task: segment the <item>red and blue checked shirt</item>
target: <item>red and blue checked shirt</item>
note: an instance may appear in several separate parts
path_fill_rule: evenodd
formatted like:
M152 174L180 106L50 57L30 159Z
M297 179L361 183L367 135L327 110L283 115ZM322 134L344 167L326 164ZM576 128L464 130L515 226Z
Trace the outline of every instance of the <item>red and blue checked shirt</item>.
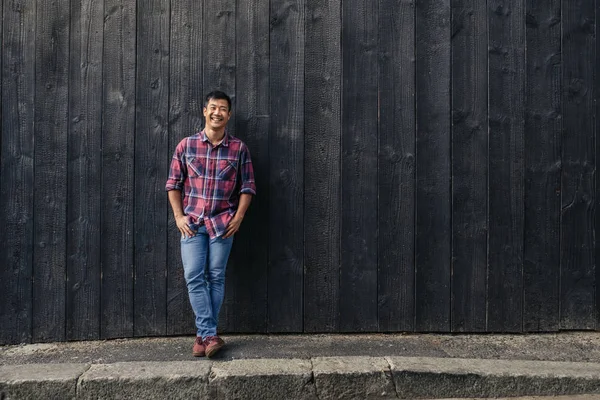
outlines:
M237 210L239 199L239 195L245 193L255 195L256 191L253 168L249 151L246 145L240 140L226 133L221 143L216 146L212 145L203 131L181 141L177 146L172 159L165 191L178 190L182 192L184 214L188 215L188 221L194 231L204 223L211 238L222 236L225 232L227 226Z

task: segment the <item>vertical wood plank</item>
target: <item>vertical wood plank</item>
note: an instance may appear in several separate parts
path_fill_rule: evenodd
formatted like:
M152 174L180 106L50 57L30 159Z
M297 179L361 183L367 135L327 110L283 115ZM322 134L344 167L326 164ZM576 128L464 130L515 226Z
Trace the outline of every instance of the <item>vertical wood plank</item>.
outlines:
M378 28L378 3L368 0L347 0L342 3L342 78L342 172L341 239L340 306L340 331L374 331L378 329L377 288L377 228L378 218L377 187L378 183L377 166L378 128L377 124L378 108L378 56L377 52Z
M415 104L415 1L379 0L379 7L379 143L379 196L378 284L379 329L383 331L414 331L415 289L414 285L415 257L415 146L416 135Z
M166 331L166 266L167 250L166 245L167 211L167 197L164 192L164 171L168 168L171 158L168 149L169 50L170 14L169 3L161 0L139 0L137 6L137 51L135 159L134 225L135 237L134 333L135 336L164 335Z
M67 162L67 149L69 78L69 12L69 0L37 0L36 5L36 33L35 148L35 183L33 188L35 217L34 221L33 286L33 341L37 342L65 340L66 317L65 308L66 244Z
M559 313L560 233L561 115L561 8L560 1L550 1L528 0L526 14L526 57L527 73L526 77L525 132L525 185L524 192L525 206L523 282L523 331L552 331L558 329Z
M600 156L600 74L596 73L594 89L595 93L595 133L596 131L595 140L596 160L598 160ZM600 173L595 173L596 194L595 219L595 232L600 232L600 196L598 192L600 189ZM597 327L600 326L600 285L596 284L596 321ZM597 68L600 65L600 41L596 35L595 59ZM600 19L600 0L596 0L596 11L595 15L596 19L596 25ZM600 247L596 238L596 253L595 251L596 260L600 260ZM596 282L600 281L600 268L596 268L595 272L596 274Z
M236 107L235 97L236 93L236 54L235 47L236 41L235 37L236 31L236 0L204 0L203 33L205 40L203 44L203 86L205 93L215 90L220 90L231 96L233 109L232 116L227 126L228 133L235 135L236 117L235 111Z
M489 36L489 180L488 197L489 244L488 265L488 331L518 332L522 330L523 284L524 178L524 101L525 79L525 17L524 0L512 0L508 1L488 0Z
M203 50L204 61L203 66L203 87L205 91L204 95L215 90L223 91L231 97L232 103L232 114L227 126L228 134L236 135L237 108L236 92L236 0L205 0L203 23L203 37L205 38ZM236 244L233 245L237 250L232 250L226 271L226 294L219 320L219 331L226 331L231 328L227 325L235 318L231 313L246 312L245 307L240 305L231 306L230 296L234 294L229 292L235 291L235 284L229 285L236 278L232 276L242 267L237 262L234 266L234 261L239 261L239 257L234 257L233 253L238 251ZM238 241L236 236L234 243Z
M562 167L561 274L560 328L565 329L592 329L596 328L595 307L595 234L592 218L594 214L595 189L595 166L594 78L597 67L595 58L589 50L595 48L595 7L594 2L582 0L562 1L562 11L563 21L562 28L563 80L562 105L563 114Z
M304 221L303 198L304 123L305 0L271 0L270 17L270 98L269 175L269 232L268 311L268 330L272 332L299 332L303 330L303 311Z
M452 244L452 332L481 332L486 330L487 272L487 230L488 139L487 120L488 115L487 102L487 10L485 2L474 0L452 0L452 7Z
M1 87L2 105L0 163L0 219L3 225L0 231L0 242L2 246L0 253L0 291L4 299L0 302L0 344L24 343L32 340L32 283L34 226L33 221L34 206L32 192L34 188L34 132L35 58L36 11L35 2L12 2L4 1L2 20L2 52Z
M235 332L265 332L267 317L267 282L268 260L268 229L269 135L269 0L249 0L237 3L236 18L236 64L243 67L236 68L235 82L236 86L235 131L237 136L246 143L250 151L254 169L257 192L245 217L240 230L236 235L228 268L227 287L222 315L223 330Z
M202 79L202 28L203 2L195 0L171 1L170 73L169 80L170 93L169 118L169 160L179 142L186 137L194 134L200 130L203 123L202 104L203 100ZM194 317L190 304L181 261L180 239L181 235L175 224L172 211L169 207L168 213L167 254L167 324L166 331L168 335L195 334ZM166 179L169 170L165 170L162 176Z
M304 118L305 132L305 192L310 195L305 197L305 250L304 305L304 331L309 332L337 332L339 324L340 221L341 185L340 163L341 159L341 84L340 1L332 0L308 0L306 17L305 96L305 114Z
M68 170L67 175L68 198L67 221L67 317L66 340L93 340L99 338L100 306L101 192L102 134L102 57L103 35L103 1L73 0L70 8L71 30L70 41L69 102Z
M417 106L417 177L416 200L417 204L416 229L416 329L420 331L449 331L450 324L451 201L450 164L451 135L450 118L450 54L451 35L450 16L450 0L425 0L417 2L416 32L417 74L416 78Z
M133 240L134 198L131 191L134 186L134 135L135 131L136 17L135 4L125 0L105 0L103 69L103 98L102 113L103 117L102 140L102 221L101 225L102 245L101 338L129 337L133 336Z

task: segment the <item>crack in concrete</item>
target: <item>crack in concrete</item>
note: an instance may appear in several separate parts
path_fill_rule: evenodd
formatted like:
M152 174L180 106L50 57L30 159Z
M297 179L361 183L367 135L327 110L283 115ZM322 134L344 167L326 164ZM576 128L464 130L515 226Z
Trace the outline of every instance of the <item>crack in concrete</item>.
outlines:
M92 365L93 364L87 364L87 368L76 378L75 383L75 392L76 398L79 398L81 393L81 381L84 374L89 371Z
M389 357L384 357L388 365L389 370L389 374L396 397L396 398L400 399L400 395L397 388L394 377L394 375L391 362L390 361Z
M316 399L317 400L321 400L317 386L316 382L316 378L314 372L314 365L313 360L311 357L309 360L311 364L311 380L314 387L314 391Z

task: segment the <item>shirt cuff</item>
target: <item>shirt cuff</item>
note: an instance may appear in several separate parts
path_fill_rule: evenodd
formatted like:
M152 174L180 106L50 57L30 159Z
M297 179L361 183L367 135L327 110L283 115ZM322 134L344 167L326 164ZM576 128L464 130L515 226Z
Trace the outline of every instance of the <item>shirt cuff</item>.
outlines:
M177 190L181 191L182 189L182 185L180 184L171 183L167 183L165 187L165 191Z

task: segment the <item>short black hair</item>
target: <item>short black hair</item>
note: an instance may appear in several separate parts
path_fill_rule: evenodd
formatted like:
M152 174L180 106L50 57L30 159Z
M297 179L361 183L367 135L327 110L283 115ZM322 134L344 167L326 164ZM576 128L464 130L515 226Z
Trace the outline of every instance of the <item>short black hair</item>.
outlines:
M206 108L208 104L208 103L211 99L220 100L225 100L229 103L228 104L229 111L231 111L231 99L226 93L216 90L218 91L212 91L206 95L204 103L204 107Z

